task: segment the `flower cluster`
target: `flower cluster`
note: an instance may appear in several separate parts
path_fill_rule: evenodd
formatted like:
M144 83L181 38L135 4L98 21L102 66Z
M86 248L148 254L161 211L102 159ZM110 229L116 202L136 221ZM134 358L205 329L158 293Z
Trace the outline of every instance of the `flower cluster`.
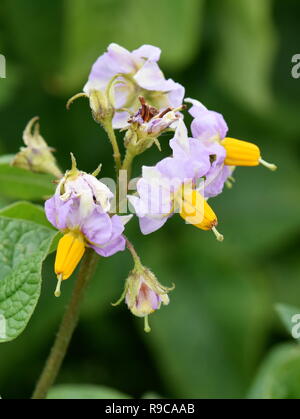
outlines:
M160 148L159 137L168 132L173 132L170 141L170 156L162 159L153 166L142 166L142 175L136 183L136 192L127 197L139 220L142 234L149 234L159 229L176 213L186 222L200 229L213 231L220 242L224 236L217 231L218 218L207 200L222 193L225 184L231 185L233 172L236 166L256 166L261 164L274 171L277 167L263 160L258 146L249 142L227 137L228 126L220 113L208 109L197 100L186 98L185 102L192 105L188 111L193 118L189 131L184 121L183 111L187 106L183 104L185 88L171 79L166 79L159 67L160 49L150 45L144 45L131 52L116 44L111 44L105 53L99 57L92 67L88 80L82 92L70 99L69 103L79 96L88 96L93 118L104 127L113 146L116 167L130 172L133 158L155 144ZM134 267L127 279L122 297L133 314L145 318L145 330L149 332L148 315L169 302L168 292L172 289L161 285L151 271L143 266L132 245L124 235L124 226L131 217L111 213L112 191L95 177L99 173L88 174L77 169L75 160L72 156L72 167L58 182L55 194L45 204L47 219L64 234L58 245L55 266L58 283L55 295L59 295L61 282L71 276L88 246L100 255L106 257L128 248L133 257ZM125 131L124 140L126 154L122 163L114 130Z

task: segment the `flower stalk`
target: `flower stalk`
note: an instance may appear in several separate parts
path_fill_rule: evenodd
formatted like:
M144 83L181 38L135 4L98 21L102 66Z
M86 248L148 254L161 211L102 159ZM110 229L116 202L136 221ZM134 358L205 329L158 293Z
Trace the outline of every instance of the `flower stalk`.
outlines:
M115 164L116 171L117 175L121 167L121 155L119 149L118 143L116 137L112 124L112 120L108 120L110 121L103 122L103 127L105 130L111 143L113 150L113 156Z
M127 148L126 152L122 165L122 170L126 170L127 172L127 177L129 183L131 177L132 165L133 161L136 156L136 154L132 152L133 151L128 148Z

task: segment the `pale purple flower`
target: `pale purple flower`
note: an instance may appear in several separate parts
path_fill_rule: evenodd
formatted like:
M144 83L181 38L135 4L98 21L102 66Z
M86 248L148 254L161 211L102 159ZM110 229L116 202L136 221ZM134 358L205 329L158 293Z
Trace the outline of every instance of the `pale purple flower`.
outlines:
M182 103L184 95L184 87L170 79L165 78L157 63L160 57L161 52L159 48L149 45L144 45L137 49L131 52L124 48L112 42L108 47L107 51L98 58L92 67L88 81L84 87L84 92L89 95L94 90L99 90L104 91L112 79L116 77L118 82L114 84L114 104L117 111L114 116L113 123L114 128L122 128L127 125L129 113L121 109L126 108L133 112L137 111L139 107L138 96L141 95L152 105L160 109L170 107L179 107Z
M220 113L213 111L207 109L202 103L194 99L188 98L184 101L190 103L193 105L189 110L189 112L192 116L194 118L191 125L192 136L201 140L206 141L216 140L216 139L220 140L226 137L228 131L228 127L223 117Z
M57 186L55 194L45 202L45 209L46 215L50 223L58 229L66 233L70 231L81 232L84 237L87 246L91 247L99 254L103 256L109 256L117 252L125 249L125 239L122 234L124 230L124 225L132 217L123 217L116 215L111 217L108 213L113 195L109 189L92 175L79 171L73 167L64 177Z
M174 213L178 209L176 205L178 197L178 194L184 185L192 185L199 179L205 177L211 168L210 154L206 147L202 146L199 140L188 138L187 130L182 120L179 120L175 135L173 139L170 143L173 150L173 157L164 158L153 167L142 166L142 176L137 183L137 196L134 195L128 196L129 201L133 206L138 217L141 230L143 234L149 234L161 228L165 223Z
M59 195L61 200L66 201L71 197L76 197L80 198L80 215L84 217L93 211L94 207L99 205L105 213L110 210L110 204L113 194L105 184L101 182L93 175L83 172L77 171L75 175L70 174L71 170L61 179L56 189L56 195Z
M107 257L125 249L125 239L122 234L124 230L124 221L127 222L129 218L115 215L111 218L108 213L102 211L101 206L95 206L92 212L84 217L80 213L80 198L71 196L67 201L63 201L59 196L55 195L46 201L45 206L46 215L49 221L57 228L65 232L72 231L80 231L84 236L87 246L92 247L99 255Z
M202 193L207 198L213 197L219 195L222 191L225 183L232 173L233 167L224 165L226 154L225 148L220 143L221 140L226 137L228 131L228 127L222 115L217 112L209 110L201 103L194 99L188 99L184 100L194 105L189 109L189 112L194 118L191 124L191 131L194 138L201 142L201 145L205 147L213 157L211 167L206 176Z
M228 177L233 170L229 167L224 165L224 161L226 154L225 149L218 142L210 140L206 141L188 137L187 129L183 121L179 121L174 137L170 142L170 146L173 151L173 157L165 159L161 162L157 164L157 168L166 176L183 176L182 171L186 179L190 178L198 185L198 189L204 197L209 198L217 195L222 192L223 186Z
M179 179L175 180L175 186L173 185L171 180L163 176L159 170L155 167L142 166L142 176L137 183L137 190L138 196L132 195L128 195L128 200L134 208L135 212L139 219L140 228L143 234L149 234L163 226L169 217L173 216L172 201L172 194L173 190L180 187L181 183Z
M174 176L178 176L184 180L189 179L196 180L207 175L211 167L211 155L215 153L206 147L198 140L190 137L189 138L187 129L183 121L179 120L173 139L170 140L170 146L173 152L173 157L165 159L161 162L157 164L157 167L164 175L169 177Z

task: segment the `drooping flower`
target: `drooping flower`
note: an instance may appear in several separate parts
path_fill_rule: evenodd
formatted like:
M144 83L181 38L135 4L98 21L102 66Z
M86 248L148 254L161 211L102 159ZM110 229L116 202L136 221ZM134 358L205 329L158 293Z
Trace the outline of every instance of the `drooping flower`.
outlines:
M208 110L205 106L195 99L186 99L185 101L193 105L188 111L194 118L191 124L191 129L193 137L201 141L202 144L213 152L214 151L215 157L210 172L206 175L205 197L212 197L217 195L222 192L224 184L227 180L231 176L235 166L255 166L261 164L272 170L276 170L276 166L263 160L259 148L255 144L248 142L226 137L228 131L228 127L222 115L214 111Z
M145 267L139 261L135 263L134 269L130 273L126 281L124 291L121 297L114 305L118 305L124 299L129 309L135 316L144 318L145 325L144 329L146 333L151 331L148 320L148 316L161 307L161 304L165 305L169 305L169 298L168 293L175 288L174 287L168 288L161 285L154 274L149 269Z
M135 113L139 107L138 97L142 95L149 104L159 109L170 107L178 108L182 103L184 95L184 87L170 79L165 78L157 63L159 60L161 52L159 48L149 45L144 45L137 49L131 52L115 43L111 43L108 47L107 51L99 57L93 65L88 80L83 90L89 97L95 92L106 92L113 102L116 112L113 119L113 128L122 128L127 125L129 115L128 110Z
M211 167L211 161L209 151L197 140L188 138L186 128L183 121L179 120L174 138L171 142L171 146L175 151L173 157L168 157L158 162L156 166L152 167L143 166L142 171L142 176L137 183L137 196L133 195L128 196L129 202L132 204L139 219L140 227L143 234L149 234L161 228L169 218L177 212L189 223L203 230L213 230L219 240L222 240L222 236L216 231L217 221L217 217L199 191L203 189L203 184L197 185L200 179L204 179Z
M62 175L56 163L56 160L53 154L54 149L48 146L48 145L44 139L40 134L38 121L39 117L34 117L27 124L23 133L23 140L26 147L21 147L21 150L17 153L12 162L12 166L18 167L24 169L34 172L51 174L58 178L62 176Z
M88 174L77 169L75 159L72 157L73 162L71 170L67 171L65 175L59 183L52 198L48 199L45 204L45 210L48 220L58 229L64 234L59 242L56 255L55 266L55 270L58 280L58 284L55 295L60 296L60 287L61 281L70 277L83 256L86 247L90 247L97 253L102 256L107 257L125 249L125 239L123 235L124 227L125 223L128 222L131 216L122 217L117 215L111 217L108 213L113 195L109 189L93 175Z
M225 166L224 163L226 152L223 146L219 144L218 137L219 127L223 125L215 120L219 116L214 112L209 120L214 121L214 126L209 129L205 130L205 136L202 131L202 140L193 136L197 133L192 129L193 138L189 138L187 129L184 123L179 120L174 138L170 140L170 146L173 152L173 158L179 162L184 162L185 166L189 169L189 175L195 182L201 178L201 192L206 199L217 195L221 193L225 182L232 172L233 168L229 166ZM198 172L197 168L202 166L205 161L207 169L205 173L201 170ZM207 161L204 157L205 155L209 157L209 165L207 165ZM159 165L160 170L165 173L164 168Z

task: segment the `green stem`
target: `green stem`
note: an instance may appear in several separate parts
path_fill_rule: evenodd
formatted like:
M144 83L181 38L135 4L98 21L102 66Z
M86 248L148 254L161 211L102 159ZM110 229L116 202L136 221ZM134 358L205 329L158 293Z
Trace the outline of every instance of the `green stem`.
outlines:
M132 164L136 154L132 153L129 148L126 151L125 157L121 168L123 170L127 170L127 176L128 182L129 182L131 175Z
M99 256L91 249L87 249L85 256L80 267L77 279L70 302L62 319L57 335L50 353L39 379L32 397L34 399L42 399L46 398L48 391L55 381L65 356L74 331L78 322L80 312L81 304L83 300L84 294L88 284L95 271L96 266Z
M104 128L108 136L112 146L113 150L113 156L115 163L117 175L118 177L118 173L121 167L121 156L118 145L114 130L112 126L112 122L110 119L110 121L104 124L103 125Z
M142 266L142 264L140 258L137 253L132 243L126 238L126 245L132 256L133 260L135 264L135 265Z

